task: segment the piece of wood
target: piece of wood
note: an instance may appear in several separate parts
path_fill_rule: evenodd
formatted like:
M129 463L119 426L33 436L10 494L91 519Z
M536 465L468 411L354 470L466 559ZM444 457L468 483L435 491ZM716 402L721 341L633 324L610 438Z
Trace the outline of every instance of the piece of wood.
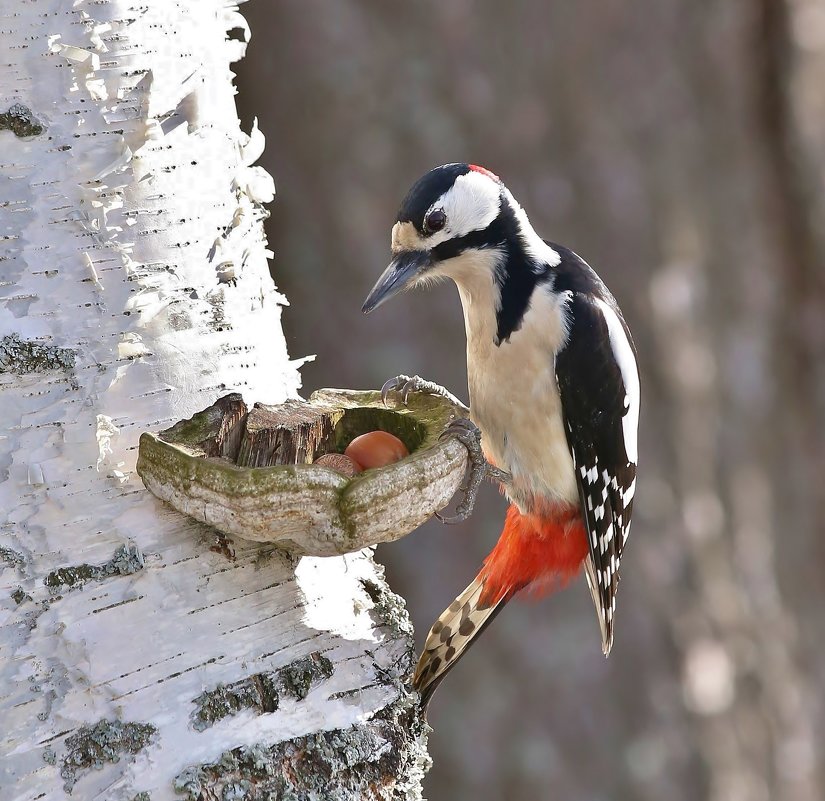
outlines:
M160 433L159 437L169 443L186 442L191 454L206 457L222 457L235 463L245 422L248 416L248 408L239 393L232 393L220 398L208 408Z
M279 465L311 464L325 442L331 437L335 423L335 414L328 408L321 408L299 400L291 400L278 406L256 404L246 418L245 430L240 442L240 448L235 462L240 467L263 467Z

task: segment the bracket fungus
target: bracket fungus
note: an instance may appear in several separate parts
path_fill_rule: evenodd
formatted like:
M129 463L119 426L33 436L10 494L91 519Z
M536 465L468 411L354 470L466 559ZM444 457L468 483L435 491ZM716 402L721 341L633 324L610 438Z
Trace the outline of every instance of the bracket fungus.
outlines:
M326 389L317 391L306 401L290 401L279 406L255 405L250 411L239 394L226 395L207 409L157 434L144 433L141 437L137 470L148 489L175 509L232 536L274 544L296 555L331 556L404 537L448 503L461 484L469 460L466 447L453 437L440 437L450 423L468 411L440 396L411 394L408 406L386 407L379 392ZM313 462L324 454L341 453L356 436L372 430L388 431L402 441L411 454L392 464L350 477Z

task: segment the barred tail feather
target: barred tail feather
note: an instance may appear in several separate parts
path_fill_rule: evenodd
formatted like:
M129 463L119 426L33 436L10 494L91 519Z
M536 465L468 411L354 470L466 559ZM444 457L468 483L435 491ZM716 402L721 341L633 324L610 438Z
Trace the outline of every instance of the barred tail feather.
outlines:
M561 504L552 506L536 504L534 512L523 514L514 504L509 507L501 536L475 579L442 614L431 628L412 683L422 696L422 705L426 705L438 684L458 661L469 646L506 603L520 590L530 588L539 593L551 591L563 585L579 572L588 552L588 541L579 508ZM607 650L612 636L612 623L605 617L602 635ZM594 581L593 566L589 564L588 582Z
M439 683L454 666L472 643L513 595L508 593L489 603L482 603L480 599L484 590L484 582L477 577L450 605L439 617L430 630L414 675L413 686L420 693L422 706L426 706Z

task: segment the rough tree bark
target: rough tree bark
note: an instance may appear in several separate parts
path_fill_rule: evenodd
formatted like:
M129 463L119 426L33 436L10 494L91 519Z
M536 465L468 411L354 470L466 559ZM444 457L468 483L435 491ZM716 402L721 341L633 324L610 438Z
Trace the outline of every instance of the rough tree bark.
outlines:
M261 133L243 134L237 122L229 64L242 56L249 32L235 5L222 1L7 0L0 16L0 293L0 799L100 799L417 798L426 762L423 725L402 681L412 662L411 633L403 603L389 591L369 554L296 561L260 545L219 540L214 531L170 511L144 489L134 470L140 432L165 428L235 389L252 401L277 403L298 393L297 362L289 362L279 320L282 298L270 283L262 224L273 189L270 177L253 164L264 146Z

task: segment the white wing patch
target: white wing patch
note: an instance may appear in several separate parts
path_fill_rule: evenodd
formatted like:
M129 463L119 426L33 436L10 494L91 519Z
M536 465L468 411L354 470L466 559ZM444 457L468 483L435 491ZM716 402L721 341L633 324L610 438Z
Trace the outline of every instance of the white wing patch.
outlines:
M590 551L586 566L588 582L600 622L604 653L609 653L612 644L615 603L622 551L628 536L635 488L636 466L638 455L637 433L640 401L640 383L632 343L617 309L599 296L580 294L573 299L575 317L567 346L556 356L556 368L569 436L568 444L573 452L582 508L589 537Z
M602 300L596 300L607 325L611 346L616 362L619 367L626 390L625 404L626 410L622 420L624 442L628 459L636 465L638 461L638 448L637 439L640 399L640 386L635 357L622 325L614 310Z

